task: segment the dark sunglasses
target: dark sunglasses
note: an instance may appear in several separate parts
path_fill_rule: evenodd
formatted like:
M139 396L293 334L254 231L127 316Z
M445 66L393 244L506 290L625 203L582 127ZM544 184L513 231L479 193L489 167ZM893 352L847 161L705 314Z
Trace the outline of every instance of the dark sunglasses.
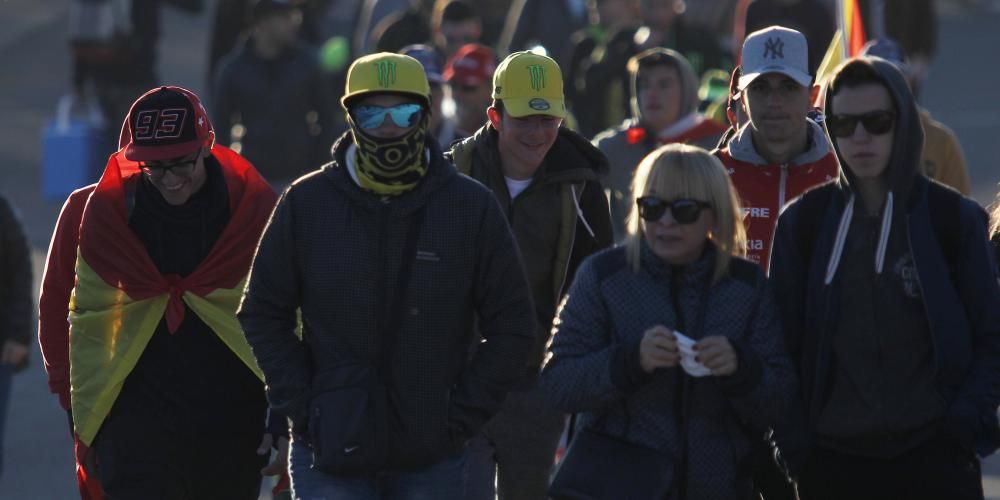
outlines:
M826 120L827 128L831 136L839 138L846 138L853 135L859 122L869 134L876 135L881 135L890 131L893 127L895 119L895 113L887 110L879 110L857 115L850 115L846 114L829 116Z
M168 171L177 176L185 177L191 175L201 154L200 152L192 159L182 159L178 161L157 164L153 165L147 164L141 164L140 167L143 173L153 179L162 179Z
M695 222L698 218L702 209L712 207L708 202L689 199L679 199L671 201L667 201L654 196L645 196L636 199L640 218L650 222L659 221L667 210L670 209L673 219L680 224L690 224Z
M364 130L373 130L382 126L385 120L385 116L388 115L396 126L402 128L408 128L417 124L420 119L423 109L420 104L412 103L405 103L389 107L370 105L366 105L358 106L352 109L351 113L359 127Z

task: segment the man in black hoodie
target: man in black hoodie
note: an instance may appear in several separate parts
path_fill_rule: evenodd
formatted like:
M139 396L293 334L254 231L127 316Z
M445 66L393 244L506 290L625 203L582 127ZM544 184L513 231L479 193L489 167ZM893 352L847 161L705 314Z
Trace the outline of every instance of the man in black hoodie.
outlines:
M556 309L579 263L587 256L613 244L608 202L598 178L609 171L605 156L580 135L560 126L565 113L562 76L559 67L552 58L527 52L515 52L500 63L493 76L493 105L487 111L489 121L473 136L455 145L451 153L458 169L489 187L504 209L524 261L535 305L536 335L532 354L518 366L523 380L509 396L502 410L470 445L473 451L469 464L467 499L494 499L494 471L499 469L499 498L544 499L557 445L563 428L563 415L546 409L536 384Z
M996 264L988 243L985 212L974 202L920 174L923 134L915 102L903 77L893 64L881 59L864 57L849 61L836 72L826 96L826 127L843 167L841 178L804 195L780 215L770 271L786 326L786 342L800 373L804 431L796 441L794 427L775 430L798 475L803 499L880 498L983 499L978 453L988 454L997 448L997 384L1000 379L1000 300Z
M282 197L261 240L238 317L264 374L271 406L292 420L293 432L289 469L295 498L462 498L465 444L498 411L509 389L517 382L536 334L529 289L511 232L497 202L483 186L455 172L429 134L430 90L423 67L411 56L379 52L356 60L349 70L343 103L351 130L333 146L334 161L292 183ZM474 341L474 319L483 338L471 360L467 357ZM295 334L299 316L302 336Z

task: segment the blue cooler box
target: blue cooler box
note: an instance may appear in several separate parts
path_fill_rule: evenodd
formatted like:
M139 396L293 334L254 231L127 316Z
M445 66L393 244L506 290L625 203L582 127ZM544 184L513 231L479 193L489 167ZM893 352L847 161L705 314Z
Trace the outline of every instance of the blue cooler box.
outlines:
M68 106L60 105L59 115L44 127L42 133L42 193L44 198L51 200L61 200L66 198L72 191L95 182L100 178L109 157L115 150L110 138L103 128L89 120L70 118L66 116Z

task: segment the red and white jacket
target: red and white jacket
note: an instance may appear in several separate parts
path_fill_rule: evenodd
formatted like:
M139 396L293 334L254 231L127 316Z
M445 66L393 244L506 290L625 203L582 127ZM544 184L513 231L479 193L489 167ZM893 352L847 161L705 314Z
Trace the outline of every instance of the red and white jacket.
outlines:
M807 119L811 129L809 134L810 148L796 157L787 164L771 164L755 150L749 123L721 149L715 153L725 166L739 195L744 223L747 231L747 258L760 264L767 273L774 230L781 210L792 200L811 188L839 177L839 162L822 128L814 122Z

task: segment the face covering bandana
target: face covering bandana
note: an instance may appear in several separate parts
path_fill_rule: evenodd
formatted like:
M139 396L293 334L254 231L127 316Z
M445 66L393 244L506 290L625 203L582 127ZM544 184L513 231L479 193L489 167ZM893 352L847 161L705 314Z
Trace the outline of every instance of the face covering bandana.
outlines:
M357 146L356 171L359 184L365 189L384 196L395 196L413 189L421 180L427 169L424 159L424 149L427 124L426 113L415 127L402 136L393 138L380 138L367 134L357 125L352 116L348 119Z

